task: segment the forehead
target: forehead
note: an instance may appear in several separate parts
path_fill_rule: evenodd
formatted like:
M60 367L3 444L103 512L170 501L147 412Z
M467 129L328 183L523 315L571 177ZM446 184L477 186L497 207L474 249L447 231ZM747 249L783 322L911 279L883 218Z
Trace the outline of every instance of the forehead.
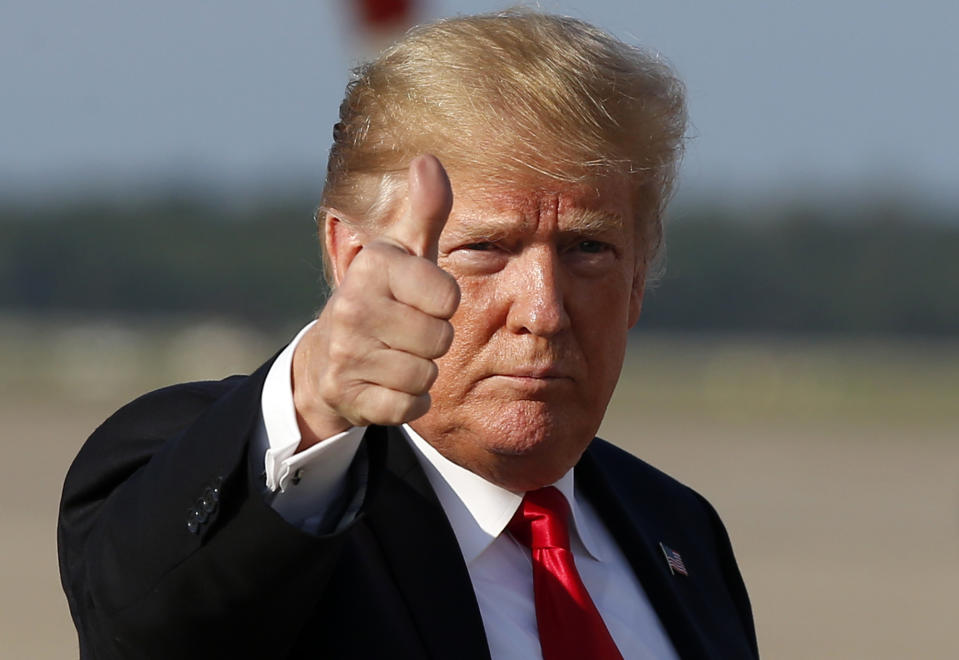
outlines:
M469 232L473 229L497 228L503 231L522 232L548 227L563 231L630 231L635 222L629 189L625 182L619 179L607 178L587 183L553 183L549 185L522 184L510 185L487 185L453 180L454 202L447 230Z

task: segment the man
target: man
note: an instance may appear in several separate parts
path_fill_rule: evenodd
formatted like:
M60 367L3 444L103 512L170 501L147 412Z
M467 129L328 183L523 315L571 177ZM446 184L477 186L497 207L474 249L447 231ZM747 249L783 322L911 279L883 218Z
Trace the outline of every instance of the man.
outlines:
M579 21L519 11L450 20L416 30L358 72L341 107L319 219L333 293L319 317L273 360L249 377L177 386L146 395L119 411L88 439L66 479L59 532L61 571L84 657L582 658L749 658L758 655L748 600L724 530L711 506L695 492L595 437L622 365L628 331L639 317L646 276L661 242L661 216L672 182L685 125L682 86L662 62Z

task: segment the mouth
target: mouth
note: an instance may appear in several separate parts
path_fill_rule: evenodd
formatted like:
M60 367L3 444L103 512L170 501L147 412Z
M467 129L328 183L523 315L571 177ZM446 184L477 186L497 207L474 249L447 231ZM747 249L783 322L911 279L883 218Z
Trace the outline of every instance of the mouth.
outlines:
M572 384L573 380L567 372L555 366L525 366L520 368L515 367L489 375L488 380L499 388L511 390L523 396L533 396L556 392Z
M556 365L538 366L529 365L531 366L515 367L493 375L508 378L539 380L550 380L571 379L567 372Z

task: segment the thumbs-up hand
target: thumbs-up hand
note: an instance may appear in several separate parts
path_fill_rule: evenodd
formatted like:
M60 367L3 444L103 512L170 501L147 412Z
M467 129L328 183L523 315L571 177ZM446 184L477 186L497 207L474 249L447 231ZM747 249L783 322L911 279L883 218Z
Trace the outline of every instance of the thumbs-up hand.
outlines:
M341 253L330 255L345 272L338 273L338 285L314 325L300 341L293 356L293 391L298 423L302 438L299 451L353 426L372 424L396 425L416 419L426 413L430 406L429 390L438 374L434 360L447 353L454 337L450 320L459 303L460 291L454 279L436 265L439 238L450 212L452 196L449 180L440 162L434 156L420 156L411 162L408 173L408 201L405 212L378 235L351 251L345 245L337 248Z

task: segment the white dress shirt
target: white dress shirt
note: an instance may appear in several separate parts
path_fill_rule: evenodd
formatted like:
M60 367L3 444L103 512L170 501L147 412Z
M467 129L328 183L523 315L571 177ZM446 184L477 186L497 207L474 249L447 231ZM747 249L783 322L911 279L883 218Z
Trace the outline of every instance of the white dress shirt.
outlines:
M508 491L449 461L406 424L402 427L448 518L463 555L473 585L493 660L541 658L533 595L532 565L529 551L505 531L524 494ZM306 528L323 518L327 508L342 495L349 466L359 447L365 427L356 427L294 455L300 440L292 398L291 369L293 352L307 325L274 362L264 384L261 419L252 450L263 453L267 488L276 493L271 505L290 523ZM566 497L572 512L569 538L577 570L625 659L675 659L676 653L632 568L592 506L576 489L572 469L554 484Z

